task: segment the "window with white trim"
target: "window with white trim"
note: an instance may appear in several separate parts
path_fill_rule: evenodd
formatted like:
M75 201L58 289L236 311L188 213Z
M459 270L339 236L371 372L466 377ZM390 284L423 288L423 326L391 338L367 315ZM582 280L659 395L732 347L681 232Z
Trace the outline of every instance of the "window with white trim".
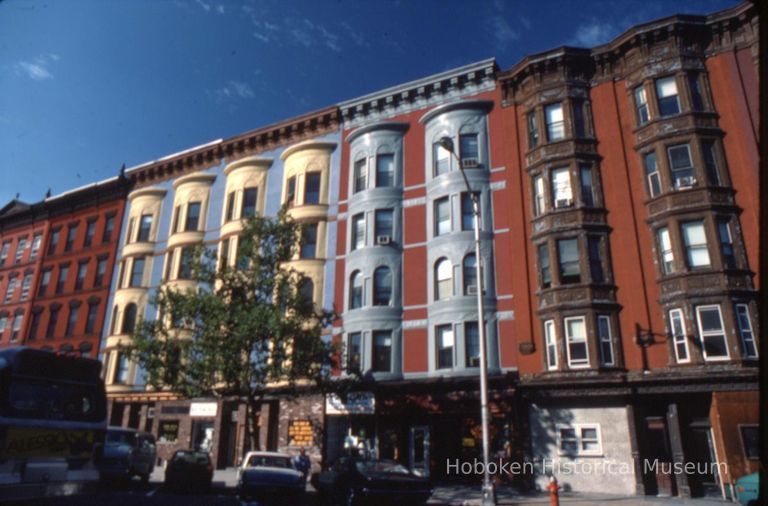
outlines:
M347 341L347 373L360 372L362 363L361 333L358 332L348 334Z
M565 138L565 125L563 111L563 107L561 103L555 103L546 106L544 109L547 133L547 138L548 142L558 141Z
M690 188L696 184L696 180L689 145L687 144L674 145L667 148L668 158L671 178L675 189L679 189Z
M31 249L30 258L30 262L36 259L38 255L41 246L42 236L41 234L35 234L33 238Z
M756 359L758 356L757 348L755 340L749 313L749 309L747 304L736 304L735 307L736 318L742 347L742 358Z
M659 111L661 117L664 117L679 114L681 110L676 80L675 76L667 76L669 77L661 78L656 80L656 87Z
M2 249L0 249L0 266L5 264L5 262L9 254L9 250L11 245L11 241L7 241L2 244Z
M725 360L729 359L729 352L722 318L721 307L718 305L707 305L696 307L698 328L702 346L703 355L705 360Z
M466 322L464 325L465 349L465 363L468 368L480 366L480 339L478 323L476 322Z
M454 367L454 348L455 342L453 329L451 325L440 325L435 328L436 340L436 358L437 360L436 369L450 369Z
M587 339L586 325L584 317L572 317L564 319L564 323L566 335L568 364L570 368L582 368L589 367L589 361Z
M434 270L435 284L435 300L444 300L453 296L452 266L449 260L445 258L440 258L435 264Z
M644 166L645 170L648 193L650 197L655 197L661 193L661 184L660 173L659 175L657 160L655 151L652 151L645 154L643 158Z
M354 182L353 193L357 193L365 190L367 186L367 158L362 158L355 161L354 166Z
M376 158L376 187L394 187L395 175L394 154L390 153L379 153Z
M352 228L351 232L352 236L351 241L351 250L359 249L365 246L365 217L363 213L359 213L352 217Z
M641 85L635 88L634 93L635 102L637 117L638 125L644 125L650 120L650 116L645 87Z
M682 309L677 308L669 311L670 331L672 338L676 361L678 363L686 363L690 362L690 358L685 328L684 318Z
M547 370L553 370L557 369L557 337L555 324L555 320L548 320L544 322L545 343Z
M451 224L450 201L448 197L444 197L434 201L434 235L437 236L450 233L451 229Z
M555 208L565 208L570 207L573 203L573 199L570 175L568 166L551 170L551 187L552 193L551 197Z
M670 235L667 227L664 227L657 230L657 239L663 272L666 274L674 273L676 269Z
M435 177L450 171L450 152L443 147L438 141L433 144L433 173Z
M701 268L711 266L707 242L706 234L703 221L682 223L682 231L683 239L686 250L687 260L689 268Z
M573 424L569 425L558 425L558 449L560 455L579 456L597 456L602 455L602 448L600 430L600 424Z
M18 240L17 248L15 254L15 263L17 264L21 262L23 257L24 252L27 246L27 237L23 237Z
M350 290L349 295L350 299L349 304L349 309L357 309L363 307L363 277L360 271L354 271L350 278Z
M599 315L597 319L597 327L598 333L601 365L606 366L611 366L615 365L614 359L613 342L610 317L606 315Z
M545 213L546 209L545 204L545 196L544 179L542 175L537 175L534 179L534 212L535 216L539 216Z
M371 367L373 372L391 372L392 352L392 331L386 330L388 331L374 331L372 337L373 346Z

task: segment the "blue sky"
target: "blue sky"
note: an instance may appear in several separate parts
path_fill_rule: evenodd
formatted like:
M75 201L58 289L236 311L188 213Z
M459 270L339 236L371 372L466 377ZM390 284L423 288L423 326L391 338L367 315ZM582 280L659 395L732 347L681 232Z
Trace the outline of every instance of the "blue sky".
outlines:
M115 175L124 162L128 167L219 138L224 138L377 90L493 56L505 70L527 55L565 44L588 47L605 42L633 25L678 12L704 14L736 5L735 0L629 1L496 1L414 0L410 1L168 0L0 0L0 207L19 193L24 201L37 201L50 186L54 194Z

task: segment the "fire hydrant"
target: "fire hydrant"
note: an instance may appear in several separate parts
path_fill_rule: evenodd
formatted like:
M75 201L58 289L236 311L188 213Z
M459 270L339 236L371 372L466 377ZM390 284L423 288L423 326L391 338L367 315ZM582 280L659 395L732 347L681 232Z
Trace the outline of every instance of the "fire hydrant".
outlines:
M553 475L550 479L550 483L547 488L549 492L550 498L550 506L559 506L559 487L556 479Z

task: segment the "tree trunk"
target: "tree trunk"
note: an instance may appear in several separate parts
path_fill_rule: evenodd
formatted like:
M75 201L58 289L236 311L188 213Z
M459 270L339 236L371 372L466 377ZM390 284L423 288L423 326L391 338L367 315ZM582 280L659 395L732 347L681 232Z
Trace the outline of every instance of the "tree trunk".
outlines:
M256 415L260 410L261 399L257 399L255 395L252 393L248 395L246 405L246 443L250 450L260 450L259 443L259 436L256 424Z

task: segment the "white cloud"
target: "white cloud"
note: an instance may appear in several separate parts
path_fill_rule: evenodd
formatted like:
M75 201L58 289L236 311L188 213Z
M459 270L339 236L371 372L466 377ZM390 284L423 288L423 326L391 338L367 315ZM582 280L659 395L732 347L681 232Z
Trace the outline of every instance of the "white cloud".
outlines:
M368 42L363 35L354 30L354 28L346 22L342 21L339 25L346 30L347 34L357 46L364 47L368 47L369 43Z
M249 84L241 81L230 80L222 87L215 90L214 95L217 101L219 101L230 98L249 99L255 97L255 93Z
M219 14L223 14L225 13L225 9L224 5L220 4L219 3L216 7L216 9Z
M210 4L206 4L203 0L196 0L197 3L207 12L208 12L211 10L211 6Z
M520 38L520 34L514 29L510 25L505 19L499 16L494 16L489 19L490 29L497 44L498 45L505 45Z
M611 23L605 22L591 21L587 23L580 25L573 36L567 44L585 47L593 47L607 42L616 35L617 31L615 26Z
M50 53L38 56L31 61L21 61L15 64L16 73L20 75L24 75L36 81L42 81L50 79L54 77L49 68L52 62L58 62L60 59L60 55L53 53Z

